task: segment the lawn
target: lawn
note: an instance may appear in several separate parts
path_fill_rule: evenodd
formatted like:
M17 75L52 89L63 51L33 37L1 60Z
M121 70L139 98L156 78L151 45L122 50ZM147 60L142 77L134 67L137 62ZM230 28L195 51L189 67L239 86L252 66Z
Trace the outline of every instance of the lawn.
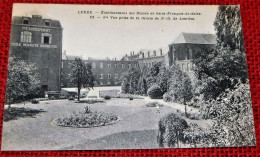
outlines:
M135 99L131 101L127 99L112 98L111 100L107 100L103 103L88 104L82 103L74 103L74 101L64 100L60 100L42 101L38 104L27 103L26 105L17 104L11 105L14 107L26 107L37 110L42 110L46 111L34 115L35 118L27 117L9 121L3 123L2 150L55 150L80 149L84 150L95 149L145 148L158 148L158 145L156 141L158 128L158 123L161 117L169 113L176 112L174 113L179 114L175 108L169 105L164 105L161 107L147 107L146 104L152 100L146 99ZM99 111L116 115L120 118L120 121L114 124L105 126L90 128L75 128L52 125L54 119L68 115L74 111L79 112L83 110L88 105L92 111ZM203 123L204 125L208 123Z

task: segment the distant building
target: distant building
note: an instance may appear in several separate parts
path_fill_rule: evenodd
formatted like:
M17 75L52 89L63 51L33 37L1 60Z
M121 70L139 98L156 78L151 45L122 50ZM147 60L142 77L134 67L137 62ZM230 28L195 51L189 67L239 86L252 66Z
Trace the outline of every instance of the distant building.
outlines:
M164 56L168 51L168 49L162 48L154 50L152 50L144 49L140 50L138 54L139 54L138 60L137 58L140 67L143 68L145 67L150 68L155 64L159 62L163 62L164 60Z
M192 71L193 65L192 60L202 51L206 51L215 47L216 41L216 36L212 34L181 33L174 41L174 42L168 45L168 47L153 50L143 49L137 52L132 51L128 54L124 55L121 60L111 59L113 60L107 58L101 59L88 58L88 59L83 61L86 63L90 63L92 66L92 70L96 81L94 86L108 86L121 85L124 73L128 71L132 67L147 68L151 68L155 64L159 62L165 62L166 66L170 66L174 65L179 66L182 71L185 72L193 79L194 75L193 70ZM74 61L77 56L67 56L64 52L62 62L62 74L63 78L67 78L71 70L69 65L72 65ZM67 86L66 80L62 79L63 86ZM78 56L79 59L83 57Z
M71 70L73 63L74 62L76 58L78 58L82 59L82 56L79 56L67 55L65 50L62 54L61 72L61 87L67 87L69 86L68 82L69 78L68 77L71 72Z
M136 53L134 51L130 52L130 55L127 54L120 60L125 61L138 61L138 64L140 67L141 68L145 67L150 68L156 63L164 61L164 56L167 52L168 54L168 48L161 48L159 49L142 49Z
M113 59L115 60L105 59L98 59L90 58L88 59L83 61L92 65L92 70L95 80L95 86L110 86L121 85L122 80L123 76L123 73L127 72L130 68L138 66L138 62L133 60L133 61L128 60L126 61ZM69 86L68 81L68 77L71 71L71 67L73 64L75 60L75 58L82 58L79 56L73 56L67 55L63 53L62 68L62 85L63 87L67 87Z
M138 67L138 62L134 60L130 61L114 60L83 60L87 63L90 63L92 66L94 77L96 81L96 85L101 86L120 86L122 82L123 78L123 74L133 67Z
M190 33L181 33L174 41L173 43L169 44L169 51L165 58L166 65L170 66L173 65L179 66L182 71L187 73L191 78L195 76L192 75L194 75L192 70L193 66L192 60L196 58L200 52L214 49L216 44L216 36L212 34L208 34Z
M59 21L50 19L46 19L39 15L32 15L32 17L18 16L14 16L12 20L11 45L10 43L10 56L14 57L18 60L24 60L35 64L38 70L36 72L40 74L40 79L41 87L43 91L60 91L61 88L60 83L61 58L62 56L62 33L63 29Z

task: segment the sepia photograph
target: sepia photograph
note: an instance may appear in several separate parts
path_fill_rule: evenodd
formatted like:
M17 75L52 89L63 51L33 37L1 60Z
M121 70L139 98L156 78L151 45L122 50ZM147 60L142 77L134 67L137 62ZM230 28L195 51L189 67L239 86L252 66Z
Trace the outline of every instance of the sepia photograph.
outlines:
M14 3L13 8L7 81L6 85L1 151L72 150L148 149L181 148L235 147L256 146L256 141L249 80L240 11L240 5L153 5L149 6L135 5L86 5Z

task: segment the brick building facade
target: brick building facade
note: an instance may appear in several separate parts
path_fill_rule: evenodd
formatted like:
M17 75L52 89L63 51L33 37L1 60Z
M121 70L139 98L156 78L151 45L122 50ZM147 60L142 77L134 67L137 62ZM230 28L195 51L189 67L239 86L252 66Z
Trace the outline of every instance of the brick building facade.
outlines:
M38 15L32 15L32 17L16 16L13 17L12 22L11 40L10 49L10 56L11 56L18 60L24 60L31 63L35 64L37 68L37 72L40 76L40 81L41 87L43 91L60 91L61 86L60 85L61 58L62 52L62 33L63 29L59 21L50 19L45 19Z

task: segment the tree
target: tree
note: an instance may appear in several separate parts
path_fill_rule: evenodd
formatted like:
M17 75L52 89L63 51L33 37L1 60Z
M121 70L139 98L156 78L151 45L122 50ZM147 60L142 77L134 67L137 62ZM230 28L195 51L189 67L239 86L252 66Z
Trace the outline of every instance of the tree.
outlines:
M188 75L180 70L178 66L173 65L173 66L170 67L169 72L169 77L168 82L169 88L167 92L164 96L164 100L167 101L176 102L181 103L185 105L185 113L187 117L186 106L186 102L190 101L192 98L193 97L191 80Z
M95 81L92 71L92 67L90 63L85 63L79 58L75 58L75 62L73 63L72 70L69 76L69 83L72 85L77 86L78 92L78 102L80 99L80 92L82 87L85 88L93 88L94 86L94 79Z
M127 73L124 74L123 78L122 87L121 85L122 89L123 94L124 93L135 94L139 94L139 87L138 89L139 81L141 76L140 72L141 73L139 69L135 68L130 68L132 69L129 69Z
M7 79L6 96L6 102L9 106L10 108L11 103L12 103L18 100L24 100L27 96L31 95L35 95L39 93L39 88L40 84L39 75L35 72L37 69L34 64L29 63L22 60L17 60L16 58L10 57L9 58L9 63Z
M151 67L153 68L151 68L147 71L146 80L148 89L149 88L154 84L156 83L157 79L157 75L159 74L161 65L163 63L159 62L157 63L156 63Z
M168 80L170 76L169 74L169 70L164 63L160 63L159 69L159 73L157 74L156 81L157 83L160 87L163 94L166 93L169 88Z
M233 89L238 81L246 82L248 78L246 60L243 43L242 29L241 24L240 11L238 6L219 6L219 8L214 24L217 36L217 42L215 50L209 49L202 49L201 53L200 53L198 58L194 59L195 69L195 73L198 79L202 80L204 82L203 87L201 93L206 101L208 100L215 99L223 92L227 89Z

